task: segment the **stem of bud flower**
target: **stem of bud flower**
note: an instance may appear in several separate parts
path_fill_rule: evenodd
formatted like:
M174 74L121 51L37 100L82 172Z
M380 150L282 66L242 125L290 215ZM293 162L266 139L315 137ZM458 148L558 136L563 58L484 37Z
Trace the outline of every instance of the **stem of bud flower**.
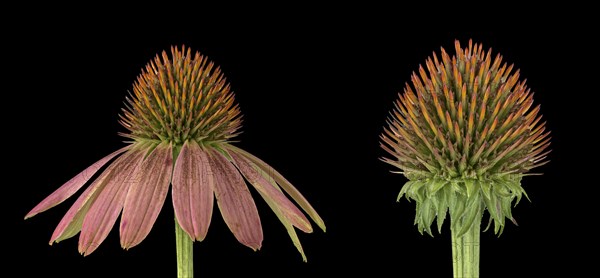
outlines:
M480 228L481 224L476 222L469 229L465 234L459 237L456 235L460 232L455 229L451 229L452 237L453 274L453 278L479 278L480 246Z

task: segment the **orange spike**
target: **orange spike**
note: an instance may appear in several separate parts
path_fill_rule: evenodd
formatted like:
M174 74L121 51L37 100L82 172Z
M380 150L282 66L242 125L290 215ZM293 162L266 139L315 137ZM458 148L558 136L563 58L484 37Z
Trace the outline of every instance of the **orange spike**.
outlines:
M405 94L404 94L406 98L410 103L411 105L415 105L417 103L417 99L410 86L409 87L407 83L407 86L405 90Z
M180 109L179 104L179 97L176 97L173 101L173 109L176 113L179 112ZM175 91L174 92L176 96L178 96L180 95L179 91L179 87L178 82L175 82L175 86L174 87Z
M478 94L480 79L478 75L471 83L472 85L472 94L474 95L478 95Z
M507 80L510 78L508 78L514 66L514 64L510 64L506 70L503 76L503 79ZM517 68L517 72L511 77L516 77L518 79L519 74L519 70Z
M501 69L497 72L493 79L492 84L499 84L503 73L506 68L506 64L504 64Z
M441 80L443 86L445 86L449 85L448 82L447 76L448 74L445 67L441 67L441 72L440 76Z
M465 54L468 50L468 56L470 57L472 56L473 44L472 39L469 39L468 46L467 50L465 50Z
M450 98L450 94L449 89L446 83L444 83L443 86L442 92L443 92L445 100L446 100L446 104L448 105L445 106L449 107Z
M468 104L467 103L466 100L467 92L467 88L466 84L463 84L461 90L461 98L460 102L465 104L464 105Z
M453 74L455 83L457 88L463 87L462 86L462 77L458 70L458 68L456 65L456 61L453 60Z
M418 126L414 121L413 119L414 115L411 114L411 116L408 120L413 129L413 130L415 133L421 140L429 150L429 151L433 152L435 151L433 147L427 138L428 137L425 137Z
M446 121L448 129L452 134L453 131L453 127L451 118L448 112L449 111L446 111L445 116Z
M467 74L467 80L466 78L467 83L469 81L468 78L469 77L468 75L471 71L471 65L470 61L474 61L474 59L470 60L468 60L470 59L465 57L467 61L463 60L465 65L463 73Z
M531 138L535 138L545 131L545 124L544 126L543 124L538 126L530 132L530 136Z
M473 118L474 113L470 113L468 119L468 127L467 134L472 135L473 133L474 117Z
M484 119L485 119L486 113L486 108L487 106L485 104L485 96L484 98L484 102L481 103L479 117L478 116L477 130L480 130Z
M529 113L525 116L527 120L527 118L531 118L536 117L540 109L540 105L537 105L534 109L529 112Z
M461 136L459 127L457 122L454 122L454 129L455 137L459 146L460 145L462 144L462 136Z
M471 165L475 165L478 161L481 156L481 155L486 148L487 146L487 142L484 142L474 154L469 160L469 164Z
M500 133L503 135L500 138L500 142L499 140L498 145L502 144L506 141L513 131L513 128L512 128L507 131L508 132ZM488 150L488 152L494 151L492 150Z
M469 151L471 147L471 136L468 134L465 135L465 140L463 146L463 156L468 157L470 152Z
M501 133L507 128L511 123L512 125L513 119L515 115L516 114L512 113L506 118L500 127L499 132Z
M545 146L548 142L549 144L550 137L548 137L550 134L550 132L548 132L540 136L535 137L535 138L532 142L532 144L537 145L533 148L536 149L538 149L536 148L544 149L538 146L541 146L545 148ZM541 141L542 140L544 141Z
M497 70L500 65L502 61L502 56L499 54L497 54L496 58L494 60L493 64L492 64L490 69L494 72L497 71Z
M520 125L513 133L509 138L509 140L512 140L522 135L527 128L527 126L525 125Z
M458 55L462 54L463 50L461 48L459 40L455 40L454 44L455 46L455 50L457 54Z
M488 88L489 83L491 78L491 73L492 75L491 71L487 71L483 84L482 88Z
M441 122L443 126L447 127L449 124L449 122L446 122L442 108L440 104L436 93L433 93L432 96L434 106L438 115L438 117Z
M477 142L478 146L479 145L484 141L487 140L488 136L488 126L485 126Z
M464 126L463 123L464 122L463 115L463 104L461 101L458 106L457 117L458 122L460 127Z
M441 65L438 59L437 55L435 51L432 52L433 62L436 67L438 71L440 71L440 67Z
M498 114L500 110L501 103L498 100L498 103L497 101L494 109L490 118L489 118L490 120L496 117Z
M423 65L419 65L419 73L421 78L423 82L423 83L427 83L427 82L429 79L423 67L421 66Z
M497 125L498 119L499 118L494 118L494 119L490 127L490 128L489 132L492 133L495 129Z

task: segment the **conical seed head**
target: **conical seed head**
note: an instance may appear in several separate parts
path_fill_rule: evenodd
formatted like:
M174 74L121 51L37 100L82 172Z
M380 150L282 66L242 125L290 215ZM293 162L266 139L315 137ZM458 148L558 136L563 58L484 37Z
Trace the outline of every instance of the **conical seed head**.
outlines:
M434 179L472 178L483 180L511 174L521 175L536 167L546 163L547 150L550 138L541 119L540 107L533 104L533 94L527 87L524 80L519 80L519 71L503 62L499 54L493 58L491 49L486 52L480 44L473 45L471 41L464 50L456 40L455 45L456 54L451 58L442 47L440 57L435 53L411 77L412 85L406 84L404 93L400 94L382 137L382 147L395 158L384 158L383 160L401 169L403 174L411 180Z
M190 49L172 47L170 56L165 52L157 56L147 64L133 85L133 92L126 100L126 107L123 111L120 122L130 132L122 136L137 140L154 140L171 142L175 144L181 144L187 140L195 140L200 143L224 142L235 136L241 122L239 109L234 102L234 97L229 85L220 70L204 56L197 52L193 55Z

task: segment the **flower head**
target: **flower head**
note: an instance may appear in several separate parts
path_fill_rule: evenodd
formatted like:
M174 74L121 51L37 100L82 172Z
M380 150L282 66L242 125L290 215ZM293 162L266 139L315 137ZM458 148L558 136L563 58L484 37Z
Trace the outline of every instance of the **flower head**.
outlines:
M309 233L313 230L307 218L283 192L287 193L324 231L324 222L298 190L280 174L260 159L245 151L230 144L230 140L236 135L241 123L240 114L229 86L218 67L197 52L193 56L190 49L172 47L170 57L164 52L148 64L133 85L133 92L126 102L120 122L129 132L121 135L129 139L128 145L101 159L67 182L30 211L25 218L31 217L61 203L83 187L104 165L109 164L80 196L62 219L52 235L50 243L62 241L79 233L79 251L85 255L92 253L105 239L121 214L120 239L122 247L127 249L137 245L148 235L164 203L170 188L176 219L183 230L194 240L202 241L206 237L215 200L227 225L239 242L255 250L260 248L263 237L259 214L245 180L257 190L286 228L293 242L305 261L305 257L294 227Z
M403 94L399 95L387 127L381 137L383 148L394 158L382 158L386 162L397 167L409 180L400 191L398 201L403 195L416 201L417 211L415 222L421 232L426 231L431 234L430 227L437 215L439 230L449 209L452 220L452 228L460 234L467 231L473 223L477 224L484 209L489 212L497 233L504 227L504 219L508 218L514 222L511 212L511 204L515 197L518 201L525 192L520 185L520 180L532 169L547 163L546 157L550 139L539 114L540 106L533 106L533 94L519 78L519 70L513 71L513 66L502 62L502 56L498 55L493 60L491 49L486 52L481 45L470 43L464 50L456 40L456 55L451 58L442 47L440 61L435 53L426 61L427 73L421 65L418 74L412 74L412 87L407 84Z

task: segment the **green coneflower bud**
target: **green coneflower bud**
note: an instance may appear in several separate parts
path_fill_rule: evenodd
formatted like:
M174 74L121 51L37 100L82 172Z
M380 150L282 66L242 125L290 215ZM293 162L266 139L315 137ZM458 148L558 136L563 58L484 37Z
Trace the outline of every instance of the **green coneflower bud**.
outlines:
M410 180L401 188L398 200L403 196L416 202L416 212L415 223L421 233L425 231L430 234L433 221L437 219L438 232L449 210L453 239L460 239L475 228L477 240L483 212L487 210L494 224L496 233L502 233L506 217L515 223L510 209L515 199L517 203L525 193L520 183L522 177L528 175L530 170L546 163L550 138L541 120L540 105L533 107L533 94L519 78L519 70L513 71L513 65L508 66L499 54L492 60L492 50L484 51L481 45L470 43L464 51L456 40L456 55L451 58L442 47L440 60L435 53L425 63L427 71L420 65L418 73L411 75L412 87L407 84L404 93L400 94L384 132L381 136L382 146L393 158L382 158L388 163L399 168L401 173ZM455 275L479 275L472 272L467 273L455 273Z

